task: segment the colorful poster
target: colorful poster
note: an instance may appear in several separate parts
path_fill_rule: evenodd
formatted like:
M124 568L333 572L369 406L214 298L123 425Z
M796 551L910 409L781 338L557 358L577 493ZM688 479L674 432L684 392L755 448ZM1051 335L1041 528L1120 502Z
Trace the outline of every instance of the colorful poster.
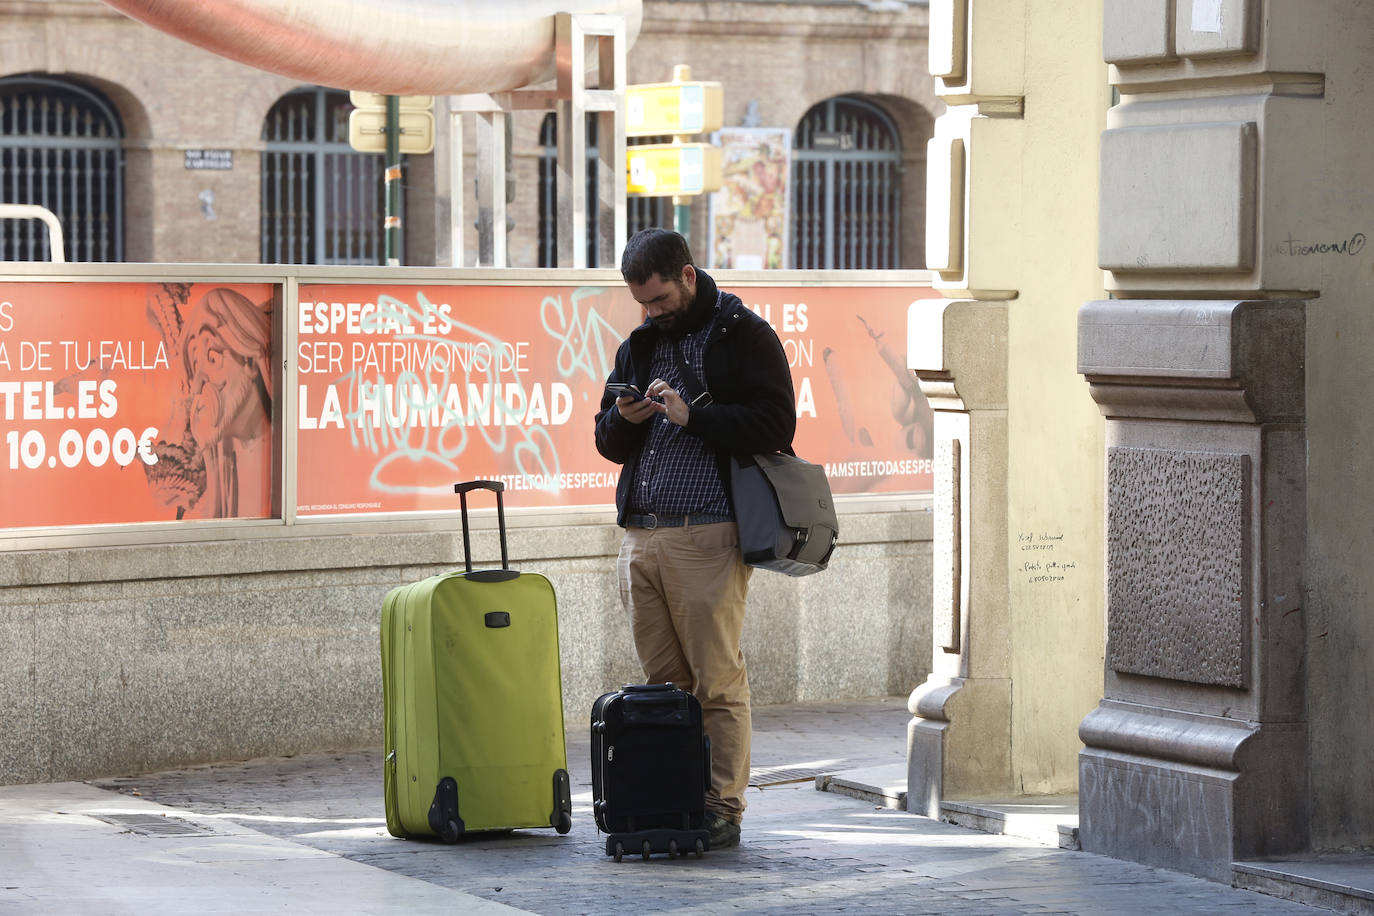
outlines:
M794 448L798 455L825 466L833 494L930 492L933 488L933 414L906 362L908 306L916 299L939 296L935 290L917 287L733 287L745 303L768 320L778 334L792 370L798 417Z
M3 408L3 456L0 460L0 528L151 522L184 518L258 518L272 516L273 469L271 336L274 284L244 284L0 282L0 395Z
M476 478L501 480L512 491L511 504L526 507L612 505L619 467L599 457L593 442L593 419L619 343L642 319L642 312L622 286L372 286L303 284L297 322L297 515L453 510L453 483ZM731 289L775 327L792 367L798 403L797 453L828 468L836 494L925 492L931 489L930 409L905 367L906 313L912 299L935 294L927 288L743 287Z
M711 139L722 148L722 188L710 196L709 237L710 267L735 269L781 269L786 267L788 245L791 130L783 128L755 128L731 127L716 132Z
M591 426L617 347L643 315L623 286L402 286L302 284L299 304L284 305L298 340L287 361L295 370L295 453L296 504L299 516L453 511L453 483L474 477L503 480L521 508L611 505L620 469L595 452ZM0 282L0 439L0 528L123 524L181 519L273 517L283 472L274 466L273 400L280 373L271 358L275 284L38 282ZM909 302L935 293L924 287L822 287L736 286L723 282L776 329L792 369L798 416L796 451L827 468L836 494L929 492L932 414L905 366L905 321Z
M297 329L297 515L454 510L453 484L468 479L497 479L514 491L509 502L522 507L612 504L618 471L595 451L592 430L604 383L622 337L640 321L641 310L623 286L362 286L302 284Z

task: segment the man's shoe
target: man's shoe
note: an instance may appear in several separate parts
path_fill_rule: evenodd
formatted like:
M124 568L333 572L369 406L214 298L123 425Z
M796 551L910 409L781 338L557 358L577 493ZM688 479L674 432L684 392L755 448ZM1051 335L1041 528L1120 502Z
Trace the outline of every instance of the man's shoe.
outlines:
M707 812L704 823L711 849L721 849L739 845L741 833L740 825L727 819L720 815L713 812Z

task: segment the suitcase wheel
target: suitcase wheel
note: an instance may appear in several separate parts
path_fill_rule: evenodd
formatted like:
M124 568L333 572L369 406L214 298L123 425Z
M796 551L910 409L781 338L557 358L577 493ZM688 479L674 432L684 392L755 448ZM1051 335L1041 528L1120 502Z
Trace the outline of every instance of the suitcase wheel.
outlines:
M646 839L643 841L642 848L642 858L647 861L651 858L652 849L650 841Z
M444 843L456 843L465 830L465 825L459 815L458 790L456 781L451 777L445 777L439 782L428 816L428 822L431 829Z
M623 843L619 842L616 842L613 855L614 861L618 863L623 860L624 848Z
M566 770L560 768L554 772L553 781L554 809L550 816L549 822L560 835L566 834L570 831L572 824L571 813L572 807L569 776Z
M699 837L695 843L695 850L696 858L700 860L703 856L704 850L704 843Z
M669 840L668 849L668 854L670 858L676 858L678 854L678 845L676 839Z

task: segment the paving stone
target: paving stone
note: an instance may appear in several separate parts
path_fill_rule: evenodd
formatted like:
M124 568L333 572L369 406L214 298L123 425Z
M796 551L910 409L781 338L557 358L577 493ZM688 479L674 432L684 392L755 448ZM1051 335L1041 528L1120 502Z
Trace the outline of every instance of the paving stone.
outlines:
M1217 913L1298 914L1324 911L1162 870L974 831L795 783L749 791L742 846L695 857L611 860L591 816L589 747L585 735L568 735L568 754L574 798L574 831L563 837L542 829L466 838L456 844L390 838L385 829L381 749L237 762L101 780L82 788L115 804L123 800L234 832L233 841L273 850L278 863L285 848L322 858L276 867L259 861L241 872L242 887L216 897L170 887L142 886L137 908L129 908L128 888L87 888L75 912L181 913L212 899L226 911L356 912L329 882L334 869L357 869L357 876L386 876L426 892L411 897L427 906L450 895L449 912L468 912L478 906L543 914L749 913L798 915L858 912L998 916L1057 913ZM754 766L795 768L828 759L844 769L888 765L904 760L907 714L904 696L830 704L806 704L755 709ZM50 911L63 892L58 882L95 857L114 854L116 828L106 824L60 857L20 864L14 877L0 880L0 910L26 915ZM11 872L7 841L15 836L0 789L0 855ZM30 797L22 816L43 815L41 800ZM126 858L122 868L154 868ZM363 881L375 898L380 883Z

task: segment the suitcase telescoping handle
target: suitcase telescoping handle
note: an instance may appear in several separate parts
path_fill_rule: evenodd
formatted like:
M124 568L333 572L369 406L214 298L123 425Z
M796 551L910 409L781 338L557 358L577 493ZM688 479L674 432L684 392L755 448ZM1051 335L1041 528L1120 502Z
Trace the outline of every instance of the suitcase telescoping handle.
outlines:
M506 532L504 516L503 497L504 484L499 481L475 480L455 484L454 489L460 497L465 568L468 573L472 573L472 563L467 505L467 493L476 489L485 489L493 491L496 495L496 499L501 557L501 566L503 570L509 569Z

